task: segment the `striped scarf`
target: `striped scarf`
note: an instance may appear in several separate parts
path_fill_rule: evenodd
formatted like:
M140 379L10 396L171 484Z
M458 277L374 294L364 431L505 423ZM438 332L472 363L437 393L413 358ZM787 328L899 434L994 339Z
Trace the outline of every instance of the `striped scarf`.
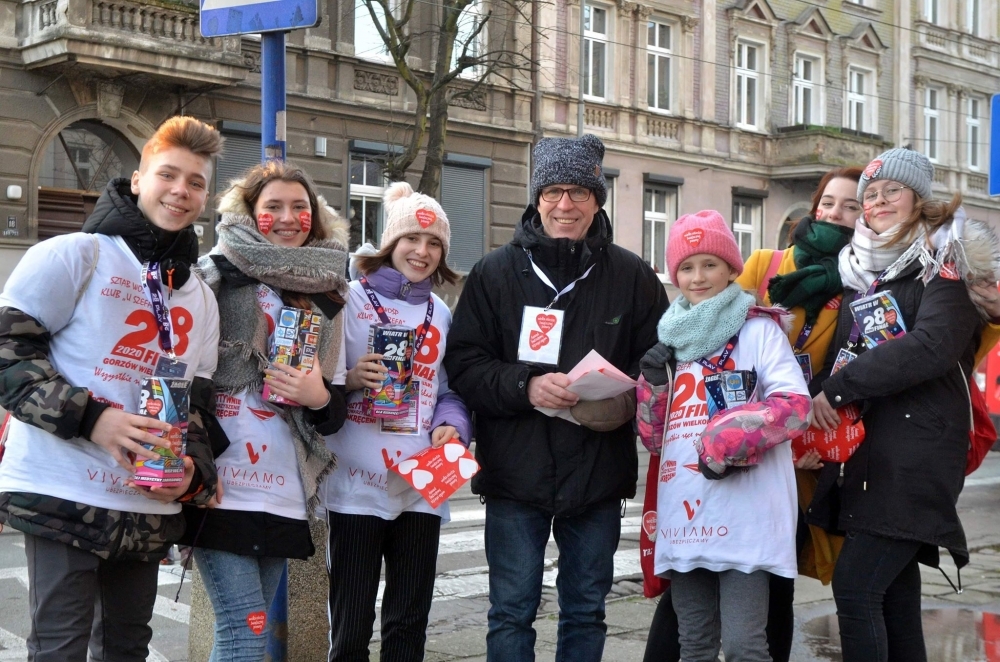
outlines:
M855 231L850 244L844 247L839 254L839 273L845 287L860 292L866 291L881 273L895 264L900 257L907 251L909 244L902 242L891 245L887 245L898 233L902 226L898 225L881 234L875 233L864 221L862 217L856 221Z

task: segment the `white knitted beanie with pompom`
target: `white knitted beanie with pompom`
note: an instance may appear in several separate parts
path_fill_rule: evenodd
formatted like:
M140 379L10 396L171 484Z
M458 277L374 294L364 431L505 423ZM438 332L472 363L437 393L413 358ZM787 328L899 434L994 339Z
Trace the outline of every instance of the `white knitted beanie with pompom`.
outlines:
M408 182L396 182L389 187L384 194L385 214L385 225L379 245L383 248L391 245L404 235L419 233L431 234L440 240L443 246L442 260L448 254L450 239L450 226L448 218L440 205L434 198L414 191Z

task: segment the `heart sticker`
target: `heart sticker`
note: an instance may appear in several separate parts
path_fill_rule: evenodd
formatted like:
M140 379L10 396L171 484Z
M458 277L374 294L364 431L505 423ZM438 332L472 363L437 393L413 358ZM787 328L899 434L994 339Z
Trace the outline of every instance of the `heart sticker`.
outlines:
M546 333L552 329L557 324L557 317L551 314L540 314L536 316L536 323L543 333Z
M879 175L883 165L883 161L876 159L871 161L865 169L862 176L865 179L871 179Z
M266 612L263 611L248 613L247 620L247 624L250 630L256 635L261 635L265 628L266 624Z
M399 473L403 475L407 475L415 468L419 465L419 461L412 459L408 459L399 463L398 468Z
M427 228L435 222L437 217L434 211L427 209L419 209L414 213L417 219L422 228Z
M459 473L462 478L467 480L477 473L479 469L479 467L475 460L470 458L461 458L458 463L459 469Z
M273 226L274 220L273 215L269 213L260 213L257 218L257 224L260 232L265 235L269 234Z
M655 539L657 523L657 514L655 510L651 510L644 513L642 517L642 527L644 531L651 540Z
M529 336L529 345L531 349L536 351L548 343L549 339L547 335L538 331L532 330Z
M443 453L446 459L450 462L454 462L465 454L465 449L462 444L450 442L443 445Z
M411 479L414 486L417 490L421 490L434 480L434 476L431 472L421 469L417 469L412 472Z
M683 233L682 237L693 247L697 247L700 243L704 235L704 230L700 228L694 228L696 229L689 230Z
M300 211L298 218L299 218L301 231L305 233L309 233L311 229L312 221L312 217L311 212L307 211Z
M151 398L147 401L146 406L147 412L152 416L156 417L161 412L164 403L160 400L155 398Z

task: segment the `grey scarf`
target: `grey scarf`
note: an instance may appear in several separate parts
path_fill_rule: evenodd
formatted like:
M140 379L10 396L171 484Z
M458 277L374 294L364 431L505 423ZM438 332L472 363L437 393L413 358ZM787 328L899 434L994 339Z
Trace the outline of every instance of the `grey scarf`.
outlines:
M219 242L213 253L219 253L244 274L280 293L286 290L310 294L318 294L334 290L346 295L347 287L343 274L346 270L347 250L335 241L313 241L302 247L290 248L273 245L258 232L251 217L226 213L217 227ZM269 356L267 319L257 302L257 283L227 281L210 256L202 256L197 265L198 273L217 295L220 324L219 360L213 381L219 391L230 394L261 390L263 385L263 369L267 368ZM282 414L296 442L296 453L309 513L313 512L319 500L318 489L323 480L336 466L336 459L326 447L324 439L308 421L302 407L283 407ZM323 316L317 351L322 374L328 378L334 375L341 346L343 315L328 320L317 307L314 312Z

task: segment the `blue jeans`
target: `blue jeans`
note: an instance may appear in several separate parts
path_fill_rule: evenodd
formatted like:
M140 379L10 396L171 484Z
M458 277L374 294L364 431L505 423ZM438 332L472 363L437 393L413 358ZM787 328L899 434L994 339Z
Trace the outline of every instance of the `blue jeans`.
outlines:
M244 556L218 550L195 548L194 557L215 613L215 639L209 662L263 662L270 624L266 623L266 614L275 594L286 560L281 558Z
M619 542L621 526L620 502L610 501L595 505L579 515L568 517L554 517L542 509L517 501L486 498L485 548L489 570L491 608L488 615L487 662L531 662L534 658L535 631L532 626L540 604L546 544L551 530L559 550L557 588L560 608L555 662L599 662L602 657L607 627L605 623L605 598L611 588L614 572L614 555Z

